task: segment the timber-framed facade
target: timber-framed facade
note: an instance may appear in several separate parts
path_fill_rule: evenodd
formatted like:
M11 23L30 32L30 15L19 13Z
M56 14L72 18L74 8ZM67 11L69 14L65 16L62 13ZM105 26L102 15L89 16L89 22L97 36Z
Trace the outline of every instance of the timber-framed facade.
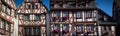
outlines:
M17 11L18 17L18 24L19 22L18 26L19 24L19 28L18 31L19 29L18 33L19 35L17 36L46 36L46 15L47 11L46 7L42 4L41 0L24 0L24 3L19 7Z

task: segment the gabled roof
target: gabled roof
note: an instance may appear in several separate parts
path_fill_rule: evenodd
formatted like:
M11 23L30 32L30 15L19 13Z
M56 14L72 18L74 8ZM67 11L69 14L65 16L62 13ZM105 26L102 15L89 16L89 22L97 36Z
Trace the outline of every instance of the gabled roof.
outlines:
M98 9L98 21L99 19L98 23L103 26L104 25L115 26L116 24L117 23L113 21L113 18L100 9ZM108 17L107 18L107 21L104 21L104 16Z
M21 10L21 6L22 7L25 2L26 4L25 0L21 3L23 4L19 4L21 5L17 7L19 8L16 9L17 12L20 8ZM47 11L45 12L49 12L48 11L47 7L41 2L39 3L41 3L44 8L45 6L45 8Z

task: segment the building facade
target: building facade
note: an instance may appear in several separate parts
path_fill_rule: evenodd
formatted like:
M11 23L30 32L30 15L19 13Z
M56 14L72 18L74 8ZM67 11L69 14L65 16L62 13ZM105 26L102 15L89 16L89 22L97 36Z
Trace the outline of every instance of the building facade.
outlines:
M112 17L115 19L113 20L117 22L117 26L116 27L117 29L116 30L117 36L120 36L119 32L120 33L119 29L120 31L120 26L119 28L120 24L120 2L119 4L120 0L114 0L113 5L113 10L112 8L113 12L111 13L113 13Z
M102 35L111 36L115 36L115 32L114 28L115 30L115 24L117 23L113 23L114 22L108 20L109 17L105 14L101 13L101 10L98 10L98 9L95 4L95 0L50 0L50 10L51 8L50 13L50 36L84 36L82 35L91 36L104 36ZM111 32L113 33L108 33ZM109 23L110 21L111 23ZM100 21L101 20L103 21ZM108 29L109 28L111 29ZM112 35L109 35L110 34Z
M46 7L42 4L41 0L24 0L23 4L17 9L18 19L18 36L46 36L46 15L47 11Z
M0 36L13 36L14 34L13 30L14 32L14 17L15 19L14 15L16 7L15 6L14 0L0 0Z

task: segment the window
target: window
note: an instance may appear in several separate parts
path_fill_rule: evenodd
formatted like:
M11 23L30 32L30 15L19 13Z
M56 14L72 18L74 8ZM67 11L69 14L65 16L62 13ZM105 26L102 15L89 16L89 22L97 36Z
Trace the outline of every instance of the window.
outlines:
M30 16L26 14L24 16L24 20L30 20Z
M63 24L63 34L65 34L69 32L69 25L65 24L64 26Z
M24 35L27 36L37 36L41 34L40 31L40 27L28 27L24 28ZM33 31L33 35L32 33Z
M60 20L59 18L61 17L59 15L61 14L58 12L54 12L52 15L52 20L50 21L57 22Z
M40 20L41 19L40 15L36 15L36 20Z
M82 18L82 12L77 12L76 15L77 13L77 17L75 18L80 19Z
M34 9L34 4L32 4L32 9Z
M66 8L70 5L67 4L63 4L63 8Z
M53 25L53 33L59 33L60 31L60 25L56 24L58 25Z
M59 8L61 6L58 4L54 4L54 8Z
M92 18L92 13L93 12L89 11L87 13L87 18Z
M63 12L62 22L63 20L63 22L69 19L69 12Z
M68 3L70 8L76 7L76 6L75 2L72 2Z
M78 30L81 31L83 30L81 29L83 29L81 25L78 25Z
M103 30L106 31L107 30L106 26L103 26Z
M38 5L36 5L36 9L38 9Z
M28 9L32 8L31 7L31 5L28 5Z
M40 35L40 28L37 28L37 35Z
M111 32L111 26L108 26L108 28Z
M6 23L6 31L9 31L10 29L10 25L7 21Z
M60 26L58 25L54 25L54 30L59 30Z
M93 26L88 26L88 30L93 30Z
M25 35L24 33L25 36L30 35L31 35L32 31L31 33L31 28L24 28L25 33L24 31Z
M78 3L78 6L81 7L85 7L86 5L86 3L85 2L82 2Z
M8 15L10 15L10 12L11 14L9 7L7 10Z
M83 26L81 25L77 25L77 34L79 34L83 33Z
M64 25L63 28L63 30L69 30L69 25Z
M2 27L4 30L5 24L5 20L2 19Z
M4 13L6 9L4 8L6 8L5 5L2 5L2 9Z
M37 32L35 27L34 29L33 27L33 31L34 35L36 35L36 31Z

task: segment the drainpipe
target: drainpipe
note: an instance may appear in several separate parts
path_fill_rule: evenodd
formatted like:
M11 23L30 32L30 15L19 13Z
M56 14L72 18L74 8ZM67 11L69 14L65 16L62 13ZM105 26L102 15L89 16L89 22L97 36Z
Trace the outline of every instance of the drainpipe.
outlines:
M46 33L47 35L45 36L50 36L50 22L49 11L46 15Z

